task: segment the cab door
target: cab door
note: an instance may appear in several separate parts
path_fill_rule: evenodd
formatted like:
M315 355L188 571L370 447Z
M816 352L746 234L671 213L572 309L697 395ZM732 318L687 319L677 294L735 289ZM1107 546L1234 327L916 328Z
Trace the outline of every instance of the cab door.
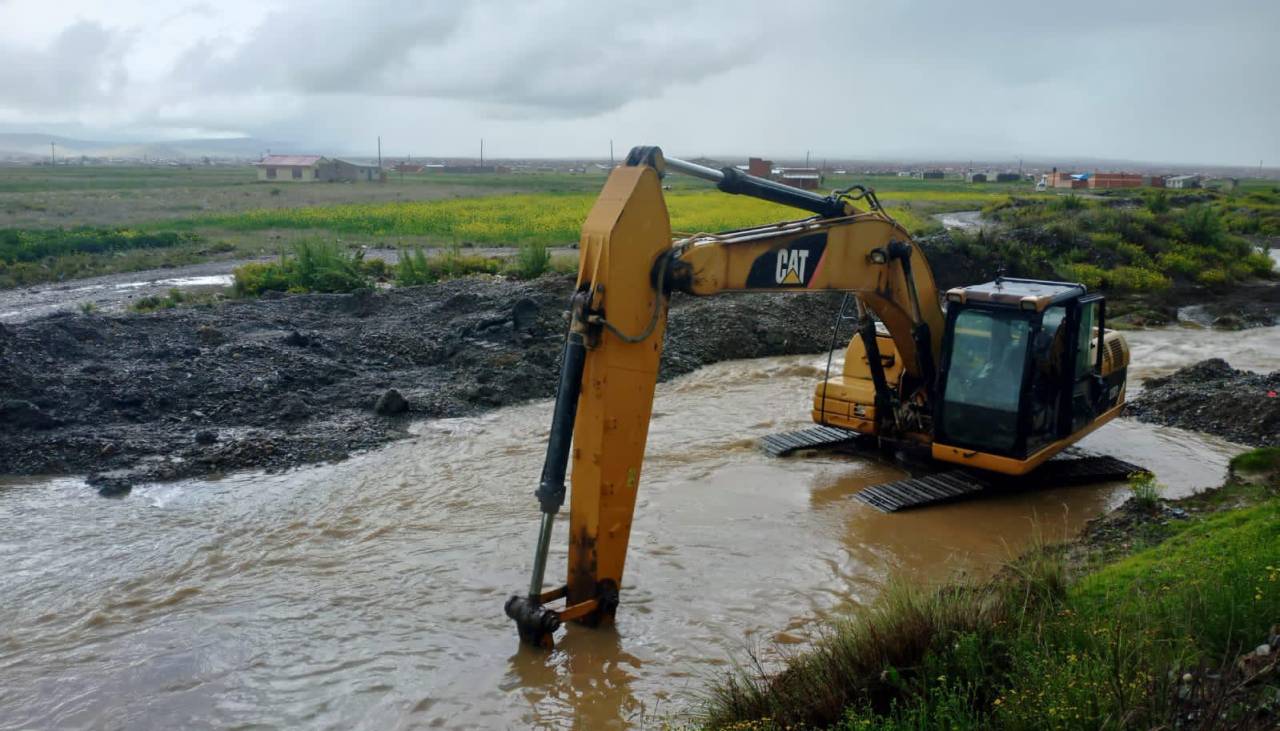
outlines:
M1102 341L1105 325L1105 300L1101 294L1092 294L1081 298L1074 303L1070 319L1070 335L1073 342L1066 355L1070 360L1063 372L1072 374L1066 396L1071 400L1062 413L1063 436L1077 431L1093 421L1100 412Z

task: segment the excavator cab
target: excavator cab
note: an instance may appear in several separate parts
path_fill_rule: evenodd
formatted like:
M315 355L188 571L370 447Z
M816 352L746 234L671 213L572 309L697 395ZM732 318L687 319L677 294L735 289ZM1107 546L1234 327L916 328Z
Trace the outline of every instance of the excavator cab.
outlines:
M1024 474L1104 422L1122 402L1129 354L1121 338L1105 331L1105 300L1100 294L1088 294L1083 285L1023 279L999 278L992 282L947 291L947 314L938 379L938 398L934 414L934 457L1007 474Z

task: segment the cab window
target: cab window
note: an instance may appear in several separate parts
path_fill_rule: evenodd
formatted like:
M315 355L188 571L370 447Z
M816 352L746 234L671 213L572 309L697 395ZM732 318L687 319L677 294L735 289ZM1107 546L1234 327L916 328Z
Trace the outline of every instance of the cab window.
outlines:
M954 322L951 359L946 378L942 425L944 433L953 441L981 448L1003 451L1012 450L1017 444L1020 396L1028 347L1029 322L1018 313L971 309L958 314Z

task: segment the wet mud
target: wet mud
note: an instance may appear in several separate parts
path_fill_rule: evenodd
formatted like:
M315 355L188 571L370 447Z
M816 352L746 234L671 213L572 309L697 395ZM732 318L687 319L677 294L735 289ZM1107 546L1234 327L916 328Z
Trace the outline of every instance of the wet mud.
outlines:
M336 459L405 436L412 419L461 416L554 394L572 279L561 275L527 282L474 278L418 287L343 295L299 295L130 315L62 313L29 322L0 325L0 435L6 447L0 455L0 474L94 474L92 482L110 493L127 489L130 483L217 474L244 468L278 469ZM666 379L717 361L825 351L840 295L819 294L802 297L780 295L706 298L673 297L661 378Z
M1233 368L1222 358L1212 358L1180 369L1170 375L1145 379L1141 394L1127 405L1127 414L1143 421L1210 433L1238 443L1259 446L1280 446L1280 369L1267 374Z

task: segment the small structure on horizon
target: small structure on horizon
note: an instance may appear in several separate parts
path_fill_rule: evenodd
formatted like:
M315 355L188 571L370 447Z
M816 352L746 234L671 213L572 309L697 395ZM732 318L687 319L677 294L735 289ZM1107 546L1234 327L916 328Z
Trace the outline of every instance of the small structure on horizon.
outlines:
M1168 176L1163 179L1163 187L1172 189L1199 188L1202 184L1202 179L1200 175L1188 174L1184 175Z
M264 156L259 162L253 164L258 168L258 179L262 181L313 182L320 179L320 171L322 164L328 162L325 157L318 155L290 155L273 154Z

